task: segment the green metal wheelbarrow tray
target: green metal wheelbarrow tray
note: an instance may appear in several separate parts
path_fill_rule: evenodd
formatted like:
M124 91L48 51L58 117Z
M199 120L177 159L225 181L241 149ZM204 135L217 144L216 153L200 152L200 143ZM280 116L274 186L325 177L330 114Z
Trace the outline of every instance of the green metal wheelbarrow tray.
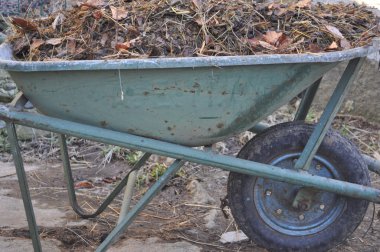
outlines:
M50 62L21 62L8 59L0 59L0 68L8 71L22 93L10 106L0 106L0 119L6 122L9 139L35 251L41 251L41 246L15 128L16 124L59 133L63 161L70 202L75 212L85 218L94 217L101 213L123 188L127 187L119 223L96 251L105 251L117 238L186 161L220 168L231 172L228 184L228 201L235 219L243 231L259 245L272 250L285 251L302 250L323 251L339 243L352 233L364 216L369 201L380 203L380 190L370 187L368 169L378 172L380 168L379 162L360 154L350 142L329 129L347 91L368 54L378 51L378 46L373 45L344 51L318 54L245 56L236 57L173 58ZM66 135L74 136L146 152L141 159L118 185L96 212L89 214L82 210L77 203L65 139ZM323 75L342 61L350 60L316 127L299 122L304 121ZM129 209L136 170L142 167L152 153L177 159L133 207ZM213 153L206 148L202 151L191 147L210 145L247 130L260 133L244 146L237 158ZM303 99L293 122L268 128L259 122L302 92ZM41 114L24 112L22 108L29 99Z

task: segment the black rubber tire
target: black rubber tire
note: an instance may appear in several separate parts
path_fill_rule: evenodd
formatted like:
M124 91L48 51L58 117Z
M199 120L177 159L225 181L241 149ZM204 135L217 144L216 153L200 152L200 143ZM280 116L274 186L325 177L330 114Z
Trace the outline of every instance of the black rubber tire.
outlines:
M344 241L357 227L363 219L369 203L368 201L344 197L345 205L340 216L331 224L321 231L314 234L301 236L293 236L276 231L264 222L257 211L255 203L251 200L245 201L246 198L254 199L254 194L253 190L257 177L244 175L231 172L228 181L228 198L230 207L235 220L244 233L253 241L258 245L272 251L326 251ZM269 163L276 158L285 154L301 152L306 144L315 126L300 122L291 122L277 125L270 128L262 133L257 135L244 146L238 155L238 158L265 163ZM367 186L371 184L367 166L357 148L349 141L335 131L329 130L320 147L317 154L332 163L346 181Z

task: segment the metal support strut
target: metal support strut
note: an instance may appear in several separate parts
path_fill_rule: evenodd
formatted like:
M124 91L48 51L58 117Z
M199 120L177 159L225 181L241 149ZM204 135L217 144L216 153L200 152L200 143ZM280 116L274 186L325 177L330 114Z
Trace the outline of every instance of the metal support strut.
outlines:
M362 58L351 59L343 74L327 105L319 121L305 147L300 157L297 161L295 165L295 169L302 169L307 170L309 167L311 162L329 128L341 105L350 85L356 77L364 61L365 60Z
M93 218L103 212L113 200L127 184L131 174L136 171L144 165L151 155L150 153L147 153L142 156L139 161L135 164L131 170L124 178L107 197L99 207L96 211L90 214L83 210L79 205L77 201L74 184L67 148L65 135L61 134L59 136L61 153L62 157L64 170L64 174L67 185L69 200L71 205L73 209L80 217L85 218Z
M32 203L29 191L27 179L19 146L18 142L17 135L14 123L7 122L6 125L8 136L8 141L9 141L18 179L20 189L23 202L28 224L29 230L33 245L34 251L38 252L42 251L41 245L38 232L38 228L36 222Z
M128 213L122 220L112 231L108 236L96 250L96 252L101 252L106 251L109 246L111 245L113 241L119 237L145 207L163 187L176 172L183 166L185 162L177 159L173 163L166 171L158 180L144 195L134 207Z
M304 93L303 92L302 100L298 109L296 113L295 118L294 120L297 121L301 120L303 121L305 120L310 109L312 103L320 85L322 78L319 79L307 89L306 89Z

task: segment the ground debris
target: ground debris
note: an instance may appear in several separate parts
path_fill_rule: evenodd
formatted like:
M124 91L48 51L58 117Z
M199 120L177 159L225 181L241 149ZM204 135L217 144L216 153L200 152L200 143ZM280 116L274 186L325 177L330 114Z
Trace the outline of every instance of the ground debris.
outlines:
M20 18L12 18L10 23L14 26L14 33L10 37L16 58L23 60L38 61L110 59L128 58L168 57L221 56L266 54L317 53L327 51L342 50L369 44L373 37L380 36L378 20L364 5L346 4L320 4L312 5L310 0L294 1L286 4L279 1L259 3L251 0L224 1L216 0L159 0L111 1L89 0L76 5L72 10L58 12L45 19L35 20L28 20Z

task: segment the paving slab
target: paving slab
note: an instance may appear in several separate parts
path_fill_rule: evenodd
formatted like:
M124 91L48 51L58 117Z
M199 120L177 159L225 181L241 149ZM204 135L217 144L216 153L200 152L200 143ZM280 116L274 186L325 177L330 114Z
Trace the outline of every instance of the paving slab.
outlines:
M0 237L0 251L5 252L22 252L33 251L32 243L30 239L11 238L9 237ZM63 251L58 247L62 244L57 240L50 239L48 240L41 240L43 251L55 252L59 252Z
M0 195L0 228L10 228L14 229L27 227L27 222L24 209L22 200L6 196ZM34 209L36 217L37 224L40 226L49 227L64 227L67 221L66 216L64 212L57 209L39 208L38 205L34 201Z
M145 240L131 239L124 240L116 244L107 251L112 252L129 251L138 252L145 252L149 251L162 252L200 252L202 249L190 243L182 241L183 242L170 243L164 242L157 237L153 237Z
M0 162L0 178L3 178L15 176L13 178L17 179L15 167L13 162ZM24 163L24 168L26 172L32 171L41 168L41 165Z

